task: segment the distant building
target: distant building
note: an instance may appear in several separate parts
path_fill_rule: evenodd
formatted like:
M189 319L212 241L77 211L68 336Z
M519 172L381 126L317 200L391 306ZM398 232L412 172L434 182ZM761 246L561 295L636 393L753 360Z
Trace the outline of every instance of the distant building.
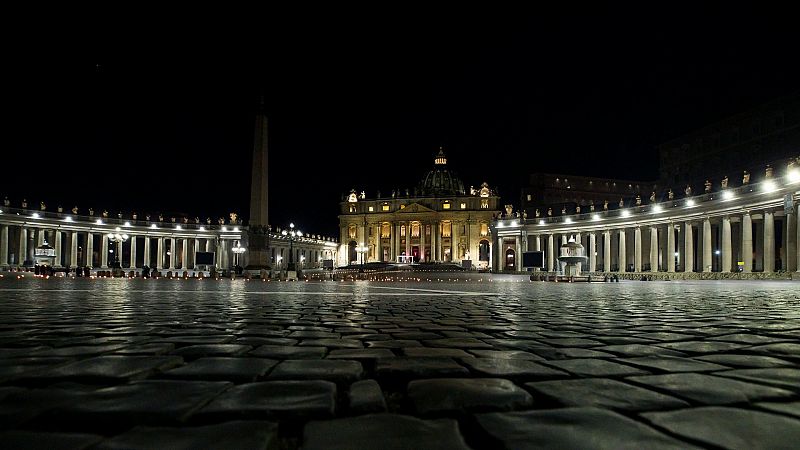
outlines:
M492 242L490 227L492 221L499 213L499 198L486 182L478 187L470 186L468 190L455 173L447 168L447 159L441 148L435 159L433 168L422 179L416 187L391 191L390 195L378 195L368 199L365 192L353 190L344 197L340 205L340 234L339 265L367 262L452 262L460 264L462 260L471 260L474 267L489 267Z
M663 185L677 187L693 184L695 188L706 179L719 180L727 176L732 180L741 180L746 169L761 175L767 163L773 166L795 155L800 147L800 91L791 95L777 99L750 110L720 121L657 146L660 160L660 178Z

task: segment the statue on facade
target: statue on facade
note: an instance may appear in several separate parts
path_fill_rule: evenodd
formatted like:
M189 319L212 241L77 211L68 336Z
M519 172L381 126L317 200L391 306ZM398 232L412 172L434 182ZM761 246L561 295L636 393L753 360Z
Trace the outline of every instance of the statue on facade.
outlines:
M548 208L547 213L548 217L551 217L553 213L552 212L552 208Z
M200 219L197 215L194 219L194 223L199 224L200 222L201 224Z
M79 210L77 206L74 206L71 211L72 211L72 213L77 215Z
M620 208L623 208L624 206L624 202L623 198L621 198L618 205L619 205Z
M365 191L362 190L360 194L360 199L363 199L361 200L365 199Z
M506 214L507 216L511 216L511 213L514 212L514 205L506 205Z
M182 219L184 224L188 224L189 220L189 218L187 217L183 217L183 219Z
M651 203L655 203L656 199L656 192L654 191L652 191L650 196L649 199Z
M393 189L392 190L392 198L395 198L397 195L397 191Z
M4 202L3 202L5 207L9 207L10 205L10 201L7 196L4 198Z
M576 214L580 214L581 210L581 209L580 205L577 205L576 208Z
M710 193L711 191L712 185L711 181L707 179L704 184L706 193Z
M765 178L772 178L773 174L773 168L769 165L767 165L765 171Z
M102 213L103 218L108 218L108 211L106 210L105 209Z
M27 208L27 203L26 199L23 199L21 203L21 205L23 209Z
M636 199L636 204L637 206L641 206L642 202L640 195L637 194Z
M606 200L604 200L603 209L607 211L608 209L608 201Z
M218 220L219 225L224 225L225 221L225 219L221 217Z
M595 206L593 202L591 205L590 203L590 212L594 212L595 210Z
M138 214L135 212L133 212L132 214L132 218L135 222L138 218Z
M145 217L146 221L148 221L148 223L151 219L151 217L148 213Z
M121 219L122 219L123 215L122 212L119 212L118 214L118 218Z
M175 223L176 222L176 218L174 216L170 218L172 223Z
M160 222L163 222L164 220L163 214L160 213L158 217Z
M671 188L670 190L669 188L668 195L668 199L670 200L674 200L674 193Z
M685 189L684 188L685 195L686 197L690 197L692 194L692 189L690 185L687 185Z
M523 220L527 219L527 210L523 210Z
M750 175L748 171L744 169L743 174L742 184L745 185L749 184L750 180Z
M210 217L207 217L206 222L208 225L212 225L211 224L212 221Z
M93 208L90 207L88 211L90 216L94 216L94 212Z
M57 207L57 211L58 213L62 213L63 211L63 209L61 205L58 205Z
M727 189L729 180L727 175L722 179L721 184L721 188L723 189Z
M561 213L562 215L566 215L567 213L565 205L564 207L562 207Z
M470 189L470 195L475 196L477 193L476 189L471 184Z
M537 207L537 209L535 209L535 217L538 218L540 217L540 211Z
M405 191L405 196L408 197L409 197L409 188L406 188Z
M40 203L40 209L41 211L45 211L46 210L46 206L44 202L42 200Z

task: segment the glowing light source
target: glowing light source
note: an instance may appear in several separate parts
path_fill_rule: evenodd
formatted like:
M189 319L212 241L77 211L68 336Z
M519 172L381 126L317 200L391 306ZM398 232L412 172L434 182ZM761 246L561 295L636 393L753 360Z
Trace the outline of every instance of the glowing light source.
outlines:
M570 224L572 223L572 219L568 217L565 219L565 223Z
M182 229L180 225L176 225L175 229L177 230L181 230Z
M97 219L96 222L97 225L101 225L103 224L102 219Z
M695 205L695 201L692 199L687 199L686 202L686 206L688 206L690 207Z
M724 201L728 201L734 199L735 197L732 191L728 190L726 190L722 192L722 198Z
M600 217L599 214L593 214L592 216L592 220L598 221L599 219L600 221Z
M621 216L626 218L630 216L630 212L627 210L622 210L621 212Z
M720 255L721 251L720 253L720 250L715 250L715 255Z
M226 226L223 226L222 229L223 232L227 232L228 230Z
M151 224L150 228L152 229L156 229L158 228L156 224L154 223L155 224Z
M796 169L792 169L794 170L790 170L787 174L787 178L790 183L795 183L800 182L800 170Z
M131 225L129 221L126 221L123 226L128 227L132 226Z
M200 226L199 229L199 231L206 231L204 226Z
M777 187L776 183L772 180L767 180L763 182L762 187L764 191L765 192L769 193L774 191L778 188Z
M545 223L546 222L542 219L539 220L539 225L544 225Z
M37 213L33 213L31 217L34 218L38 218L41 216Z
M68 217L65 217L64 221L67 222L72 222L73 220L71 216L66 216Z
M662 212L662 207L659 205L654 205L652 208L653 213L658 213Z

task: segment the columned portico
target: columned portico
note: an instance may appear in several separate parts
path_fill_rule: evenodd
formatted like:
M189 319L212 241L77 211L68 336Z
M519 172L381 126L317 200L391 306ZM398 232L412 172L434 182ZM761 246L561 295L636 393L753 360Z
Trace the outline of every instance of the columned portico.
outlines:
M753 237L752 233L753 229L751 216L749 212L745 212L742 216L742 248L743 272L748 273L752 272L753 268Z
M638 225L634 230L634 272L642 272L642 242L641 229Z
M726 216L722 218L722 231L721 244L722 248L721 253L722 264L720 270L722 272L731 272L732 260L732 241L730 217Z
M684 223L684 272L694 272L694 250L693 231L693 227L691 222L688 221Z
M626 238L625 228L619 230L618 260L618 272L626 272L627 264Z
M650 272L659 272L659 260L658 256L659 252L658 241L659 237L658 232L658 228L655 226L650 226Z
M705 218L703 222L703 237L702 241L703 249L703 272L712 272L712 241L711 224L709 218Z
M667 264L667 272L674 273L676 268L675 265L675 253L676 249L675 242L675 228L672 222L668 222L666 229L667 245L664 257L666 258Z
M596 270L597 251L596 246L596 232L589 232L589 272L595 272ZM538 236L537 238L537 244L538 242ZM538 251L538 245L537 248Z
M775 267L775 246L774 223L774 216L772 211L764 211L764 248L763 257L764 261L763 270L766 273L773 272Z

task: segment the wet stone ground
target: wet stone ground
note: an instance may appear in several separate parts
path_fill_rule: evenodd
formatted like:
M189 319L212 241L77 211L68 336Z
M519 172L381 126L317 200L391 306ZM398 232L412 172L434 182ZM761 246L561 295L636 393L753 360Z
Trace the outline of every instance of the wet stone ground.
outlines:
M122 449L127 448L325 449L606 448L796 448L800 438L800 284L788 282L635 282L584 284L509 282L340 282L294 283L193 280L20 280L0 278L0 442L4 448Z

